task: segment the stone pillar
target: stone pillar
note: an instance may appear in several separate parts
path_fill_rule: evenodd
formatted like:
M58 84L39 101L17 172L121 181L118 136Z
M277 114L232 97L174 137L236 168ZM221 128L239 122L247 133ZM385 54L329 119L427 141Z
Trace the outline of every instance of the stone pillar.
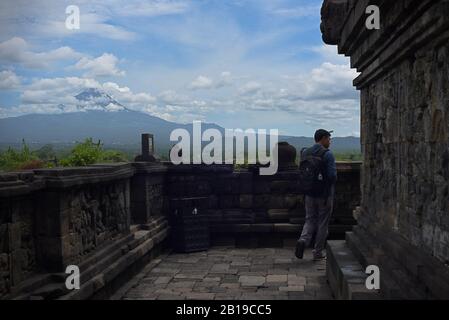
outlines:
M283 171L296 170L298 169L298 164L296 164L297 151L295 147L292 146L286 142L279 142L276 147L275 150L278 154L279 171Z
M364 159L361 176L362 201L358 220L359 224L347 238L347 244L362 265L370 263L379 265L382 274L381 295L385 298L449 298L449 271L446 264L449 260L449 204L448 200L449 174L449 0L433 0L413 1L409 0L383 1L325 0L322 11L322 24L323 38L326 43L338 46L338 52L351 57L351 66L361 73L354 81L354 85L361 91L361 140ZM367 18L366 9L372 3L380 8L381 30L368 30L364 24ZM340 262L331 258L330 265L337 266ZM330 257L337 257L330 247Z
M154 146L153 142L154 142L153 135L149 134L142 134L142 155L145 157L149 157L149 156L154 154Z
M137 156L135 160L137 162L154 162L159 160L155 157L154 148L154 136L151 134L146 133L141 135L141 155Z

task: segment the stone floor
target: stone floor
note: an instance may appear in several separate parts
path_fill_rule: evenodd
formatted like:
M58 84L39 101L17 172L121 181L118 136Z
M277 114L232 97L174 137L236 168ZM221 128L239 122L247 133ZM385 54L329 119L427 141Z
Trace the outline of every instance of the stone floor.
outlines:
M242 300L332 299L332 295L325 278L325 261L317 262L312 261L310 251L306 251L304 260L295 259L293 248L287 248L271 249L267 248L251 249L241 249L222 247L217 247L205 252L186 254L172 254L164 256L154 261L122 288L118 292L114 299L139 300L167 300L171 299L190 300Z

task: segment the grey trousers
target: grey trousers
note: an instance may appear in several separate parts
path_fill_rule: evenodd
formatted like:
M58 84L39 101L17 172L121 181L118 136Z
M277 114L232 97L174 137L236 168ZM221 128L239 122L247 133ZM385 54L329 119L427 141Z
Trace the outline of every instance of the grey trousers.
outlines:
M306 220L302 232L300 239L304 241L307 247L311 246L313 240L315 239L313 254L318 256L325 249L325 245L328 235L328 228L333 209L334 196L332 191L330 196L326 198L315 198L308 196L305 197Z

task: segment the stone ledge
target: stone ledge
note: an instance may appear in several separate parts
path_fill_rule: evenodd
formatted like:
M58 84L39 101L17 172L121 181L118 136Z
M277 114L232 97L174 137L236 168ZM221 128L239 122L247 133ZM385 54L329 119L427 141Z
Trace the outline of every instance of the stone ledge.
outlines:
M425 12L418 12L414 9L399 24L390 26L390 28L395 30L390 39L379 44L371 48L371 55L360 58L353 56L351 64L357 67L359 71L362 71L361 75L355 79L354 84L358 89L365 87L388 72L402 61L414 55L417 47L424 47L433 40L438 37L440 42L447 41L449 34L446 32L449 25L449 9L448 5L440 2L429 9L424 2L420 5L424 7ZM364 53L366 48L361 49Z
M447 41L448 34L444 35L449 25L449 5L446 1L426 0L399 0L395 1L379 0L375 2L368 0L325 0L322 9L322 28L323 38L326 43L333 45L338 44L339 53L344 54L351 57L351 67L356 68L361 74L353 83L359 90L379 78L402 60L410 57L417 47L422 47L437 37L441 37L440 42ZM379 6L381 13L381 30L369 30L365 27L366 7L371 4L375 4Z
M234 165L209 165L197 164L199 165L191 164L187 164L175 165L170 162L164 162L164 166L165 164L169 173L202 173L206 174L215 173L234 173Z
M358 173L361 171L361 167L363 163L364 162L358 161L351 162L341 161L337 161L336 164L337 169L337 173L344 173L351 172Z
M400 235L387 230L371 226L368 232L376 237L381 251L380 258L380 268L384 264L384 268L399 285L404 287L405 296L409 292L413 291L414 295L410 295L410 299L414 297L436 299L446 299L449 295L449 266L444 264L436 258L412 245L404 238ZM402 275L397 274L393 271L400 269L404 271Z
M21 172L16 172L0 174L0 197L9 197L18 196L30 193L43 188L45 184L44 180L40 177L35 176L35 174L31 171L25 171Z
M335 297L341 300L376 300L380 299L380 295L378 291L373 291L366 288L365 283L367 276L362 265L358 261L347 246L345 241L328 241L327 248L327 257L326 272L329 283Z
M166 173L168 170L166 165L162 163L158 162L152 163L154 162L133 162L132 165L135 169L135 172L138 174L145 173L143 174L156 173Z
M264 223L244 224L235 223L233 224L229 224L211 225L211 233L249 233L275 233L298 234L301 230L304 224L284 223ZM353 225L349 224L347 225L330 225L329 230L330 234L336 233L340 234L352 229Z
M108 182L114 180L126 179L134 175L134 169L130 163L124 164L100 164L88 167L68 168L42 169L34 170L34 173L44 179L47 188L67 188L87 184Z

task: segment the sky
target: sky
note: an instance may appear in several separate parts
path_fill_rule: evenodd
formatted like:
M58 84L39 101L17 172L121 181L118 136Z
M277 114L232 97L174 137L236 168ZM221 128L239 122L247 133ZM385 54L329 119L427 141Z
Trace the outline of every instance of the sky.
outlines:
M97 88L109 94L126 107L178 123L190 123L196 120L215 123L230 129L278 129L282 135L313 136L314 131L319 128L334 130L334 136L360 136L359 94L351 84L357 73L349 65L349 59L338 55L336 47L324 45L319 28L321 0L111 0L107 1L1 0L0 5L0 118L36 113L61 113L60 105L70 106L77 103L74 96L88 88ZM76 5L80 11L80 29L66 28L66 7Z

